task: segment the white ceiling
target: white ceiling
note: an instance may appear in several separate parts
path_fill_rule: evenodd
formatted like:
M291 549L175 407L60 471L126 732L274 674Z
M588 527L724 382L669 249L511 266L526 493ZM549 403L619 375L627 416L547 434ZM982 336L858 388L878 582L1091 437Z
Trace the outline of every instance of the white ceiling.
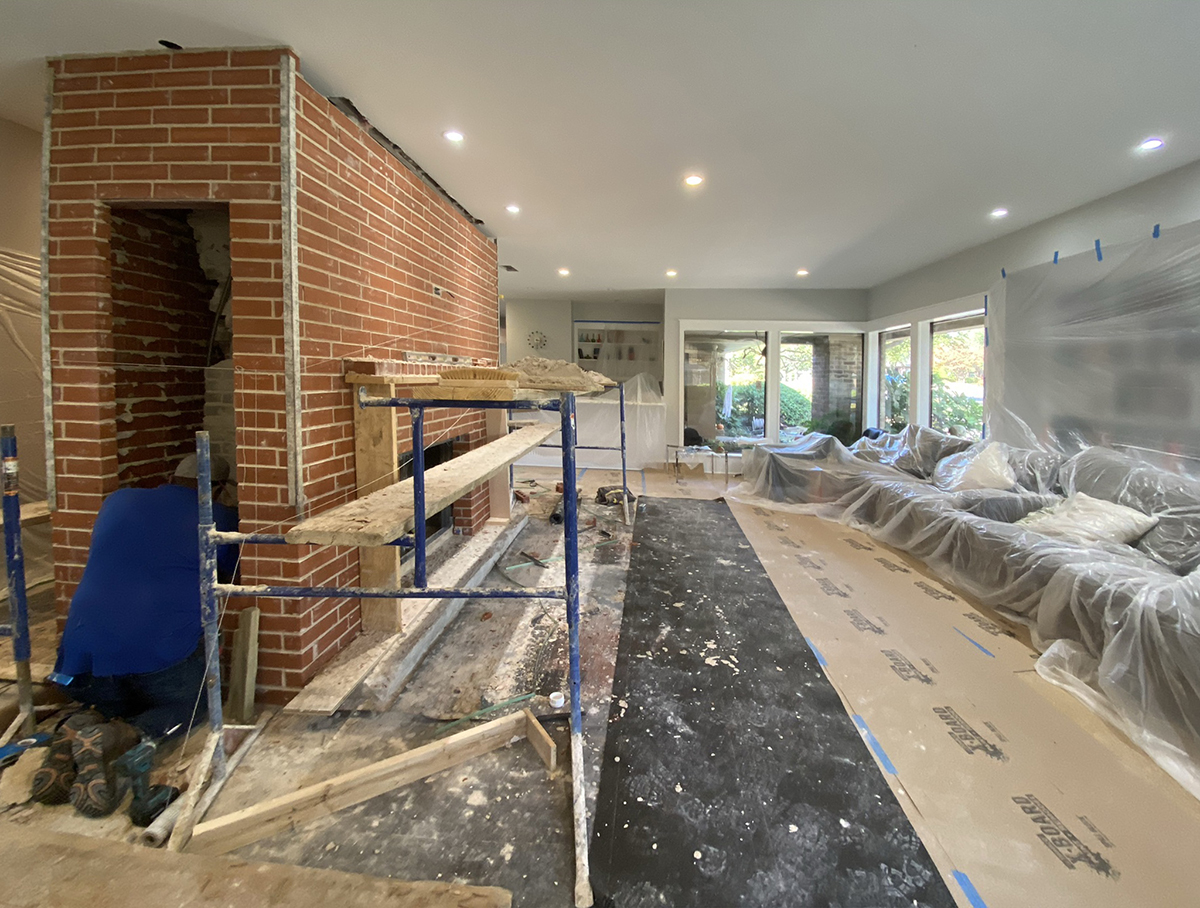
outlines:
M189 46L289 44L301 55L303 73L326 94L346 96L499 237L500 259L520 269L501 278L506 296L565 298L676 286L864 288L1199 158L1200 2L1070 0L905 0L901 2L714 0L339 0L0 0L0 116L40 129L44 56L154 48L161 37ZM1131 152L1149 134L1166 137L1168 148L1151 156ZM685 190L681 178L695 170L707 178L699 190ZM452 127L467 135L457 148L441 137ZM999 223L986 215L999 204L1013 213Z

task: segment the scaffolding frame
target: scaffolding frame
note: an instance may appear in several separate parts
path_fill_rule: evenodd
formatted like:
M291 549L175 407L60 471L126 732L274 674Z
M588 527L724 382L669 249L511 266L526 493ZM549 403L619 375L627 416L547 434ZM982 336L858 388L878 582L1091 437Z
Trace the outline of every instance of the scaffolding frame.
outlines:
M0 637L11 637L18 690L18 714L7 729L0 731L0 745L6 744L19 733L23 738L33 735L36 729L36 712L33 700L33 686L31 670L31 643L29 629L19 493L19 472L16 434L14 425L4 425L0 430L0 454L3 464L3 507L5 554L6 559L9 609L9 622L0 625Z
M581 908L592 905L593 897L588 870L588 834L583 752L579 637L580 606L578 500L575 483L577 440L575 391L518 400L453 400L413 397L369 398L364 387L359 389L357 404L360 408L377 407L408 408L411 417L414 511L412 533L390 543L414 549L413 586L386 589L221 583L217 573L217 547L226 544L289 544L283 534L224 532L216 530L213 512L210 442L208 432L197 432L199 512L200 588L206 659L206 680L210 725L215 735L223 732L219 654L220 597L403 599L559 599L565 601L569 640L569 672L572 799L576 871L575 904ZM560 415L561 444L539 446L562 449L565 586L516 590L509 588L438 589L427 586L424 426L426 410L439 408L520 411L557 411ZM622 498L625 522L629 522L627 467L625 385L619 384L620 446L584 446L585 450L619 450L621 454ZM212 770L214 781L226 775L224 748L216 748Z

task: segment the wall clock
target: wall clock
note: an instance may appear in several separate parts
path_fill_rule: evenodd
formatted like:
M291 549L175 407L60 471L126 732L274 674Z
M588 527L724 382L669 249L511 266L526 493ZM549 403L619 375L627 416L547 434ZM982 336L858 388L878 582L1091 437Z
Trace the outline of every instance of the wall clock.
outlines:
M546 346L548 338L544 333L539 330L532 330L527 337L527 343L529 347L536 350L540 350Z

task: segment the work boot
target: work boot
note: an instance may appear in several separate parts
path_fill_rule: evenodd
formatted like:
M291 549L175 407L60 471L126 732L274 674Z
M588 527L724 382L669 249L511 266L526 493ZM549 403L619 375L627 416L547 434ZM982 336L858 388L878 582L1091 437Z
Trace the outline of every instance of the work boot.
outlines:
M93 818L107 816L116 809L124 793L118 782L112 763L139 742L140 734L135 728L118 719L80 729L73 746L76 774L69 797L77 812Z
M95 710L87 709L71 715L60 723L51 741L42 765L34 775L31 786L31 796L34 801L49 805L65 804L69 799L70 791L77 775L72 748L80 730L104 721L104 717Z

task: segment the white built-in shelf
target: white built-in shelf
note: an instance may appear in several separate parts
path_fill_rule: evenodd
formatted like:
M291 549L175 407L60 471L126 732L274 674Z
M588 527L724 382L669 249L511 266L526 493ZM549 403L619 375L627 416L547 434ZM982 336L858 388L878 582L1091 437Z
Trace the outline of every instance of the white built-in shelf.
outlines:
M601 372L615 380L622 381L644 372L652 374L661 381L663 376L663 340L661 323L649 321L617 321L609 322L576 320L574 324L574 359L583 368Z

